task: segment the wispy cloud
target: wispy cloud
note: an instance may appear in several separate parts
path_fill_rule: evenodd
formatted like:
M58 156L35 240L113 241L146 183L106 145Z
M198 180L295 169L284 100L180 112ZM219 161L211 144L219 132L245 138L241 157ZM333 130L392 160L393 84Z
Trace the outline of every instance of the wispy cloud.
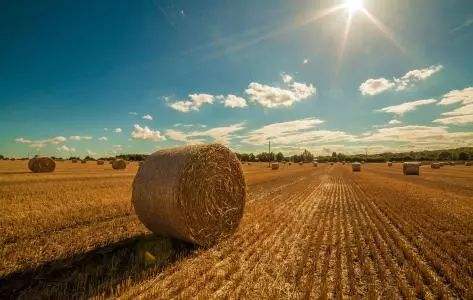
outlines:
M392 81L382 77L375 79L369 79L362 83L359 88L360 92L364 95L369 95L371 96L379 94L389 90L401 91L413 86L417 83L425 80L433 75L443 69L443 65L433 65L428 67L420 69L415 69L408 72L406 74L399 78L394 77Z
M62 136L58 136L52 138L41 140L32 140L26 139L22 137L18 138L15 139L15 142L23 144L27 144L29 147L34 148L42 148L47 146L48 145L56 145L64 143L64 142L68 139Z
M469 87L462 90L453 90L445 94L442 98L438 103L438 105L445 105L460 104L463 105L453 110L448 112L442 113L442 116L446 116L434 120L433 122L441 124L450 125L462 125L466 124L473 123L473 87Z
M233 125L211 128L211 129L186 132L178 130L170 129L165 132L166 136L171 139L174 140L187 143L189 144L202 143L208 140L212 142L216 142L224 144L228 144L233 137L234 133L242 130L245 128L243 123L238 123Z
M135 123L134 128L134 129L131 134L132 138L136 139L147 140L155 141L155 142L164 140L166 139L165 137L161 135L160 131L151 129L150 128L146 126L142 127L140 125L136 124Z
M398 125L402 123L402 122L396 119L393 119L389 121L388 124L391 125Z
M90 140L93 138L90 136L82 136L74 135L76 136L71 136L70 135L69 140L76 141L86 140Z
M98 140L101 141L106 141L109 139L107 137L103 136L101 137L99 137Z
M130 112L127 114L132 115L134 115L135 116L139 114L136 112Z
M401 116L405 113L417 109L417 107L434 103L438 100L432 99L426 99L424 100L420 100L408 102L403 103L398 105L390 106L377 110L377 111L395 114L396 115Z
M470 27L472 24L473 26L473 15L471 16L470 16L461 24L451 30L451 34L452 33L462 30L462 29Z
M63 145L61 146L56 148L58 151L63 152L75 152L76 150L75 148L66 146L67 145Z
M121 133L122 131L122 129L120 128L115 128L114 131L116 133Z

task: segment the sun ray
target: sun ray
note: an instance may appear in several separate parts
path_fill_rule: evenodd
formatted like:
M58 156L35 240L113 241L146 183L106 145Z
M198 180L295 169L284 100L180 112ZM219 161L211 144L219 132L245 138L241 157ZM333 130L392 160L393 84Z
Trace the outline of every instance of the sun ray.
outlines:
M360 9L376 27L398 48L402 53L406 53L406 50L398 43L389 29L379 20L365 8Z
M339 50L337 61L336 69L336 73L338 74L343 58L344 53L351 25L352 19L352 14L350 13L346 22L344 32L342 38L341 44Z

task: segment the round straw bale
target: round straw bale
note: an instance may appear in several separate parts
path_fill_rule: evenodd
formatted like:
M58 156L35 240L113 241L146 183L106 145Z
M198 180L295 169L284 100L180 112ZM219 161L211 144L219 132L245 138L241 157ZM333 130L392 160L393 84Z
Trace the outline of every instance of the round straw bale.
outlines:
M81 160L81 164L86 164L87 162L85 159L83 160Z
M53 172L55 169L56 164L54 160L48 157L35 157L31 159L30 159L28 163L28 167L31 171L35 173L48 172Z
M441 165L438 163L434 162L432 163L431 164L431 168L434 169L440 169Z
M330 162L330 165L334 165L334 163L332 162Z
M303 162L299 162L299 165L302 166L303 164Z
M17 159L13 158L10 158L10 161L15 161Z
M218 144L196 145L157 151L148 157L144 164L138 171L133 183L132 200L136 213L145 226L156 234L175 238L206 247L212 245L222 237L229 235L235 231L243 214L246 196L246 186L241 166L235 154L225 147Z
M104 161L102 160L97 160L97 165L104 165Z
M290 161L288 164L289 166L293 164L291 163Z
M274 170L278 170L279 168L279 163L278 162L275 162L271 163L271 169Z
M390 167L393 165L392 162L388 162L387 164L389 168Z
M112 164L112 168L118 170L125 169L126 167L126 163L125 161L121 159L116 159L118 160L114 160Z
M315 161L311 164L313 164L313 167L317 167L318 166L318 162Z
M71 161L72 163L76 163L79 161L76 159L72 159Z
M468 161L466 161L465 164L465 166L471 166L472 164L472 162Z
M403 174L406 175L419 175L419 171L421 163L417 162L404 162L403 165Z
M352 163L352 171L355 172L360 172L361 170L361 163L357 162L353 162L355 163Z

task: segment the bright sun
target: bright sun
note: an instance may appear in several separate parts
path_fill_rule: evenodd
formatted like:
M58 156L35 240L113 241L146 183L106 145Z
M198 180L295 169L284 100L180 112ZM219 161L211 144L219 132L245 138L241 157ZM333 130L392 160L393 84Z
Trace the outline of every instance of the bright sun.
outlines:
M363 8L363 4L362 0L346 0L345 3L346 8L348 9L350 14L352 14L359 10Z

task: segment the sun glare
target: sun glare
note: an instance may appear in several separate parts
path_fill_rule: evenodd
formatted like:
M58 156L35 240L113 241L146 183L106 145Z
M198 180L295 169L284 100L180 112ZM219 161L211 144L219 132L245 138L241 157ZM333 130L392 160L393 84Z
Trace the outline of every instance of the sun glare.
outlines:
M352 14L359 10L363 9L363 4L362 0L346 0L345 3L345 5L348 10L350 14Z

